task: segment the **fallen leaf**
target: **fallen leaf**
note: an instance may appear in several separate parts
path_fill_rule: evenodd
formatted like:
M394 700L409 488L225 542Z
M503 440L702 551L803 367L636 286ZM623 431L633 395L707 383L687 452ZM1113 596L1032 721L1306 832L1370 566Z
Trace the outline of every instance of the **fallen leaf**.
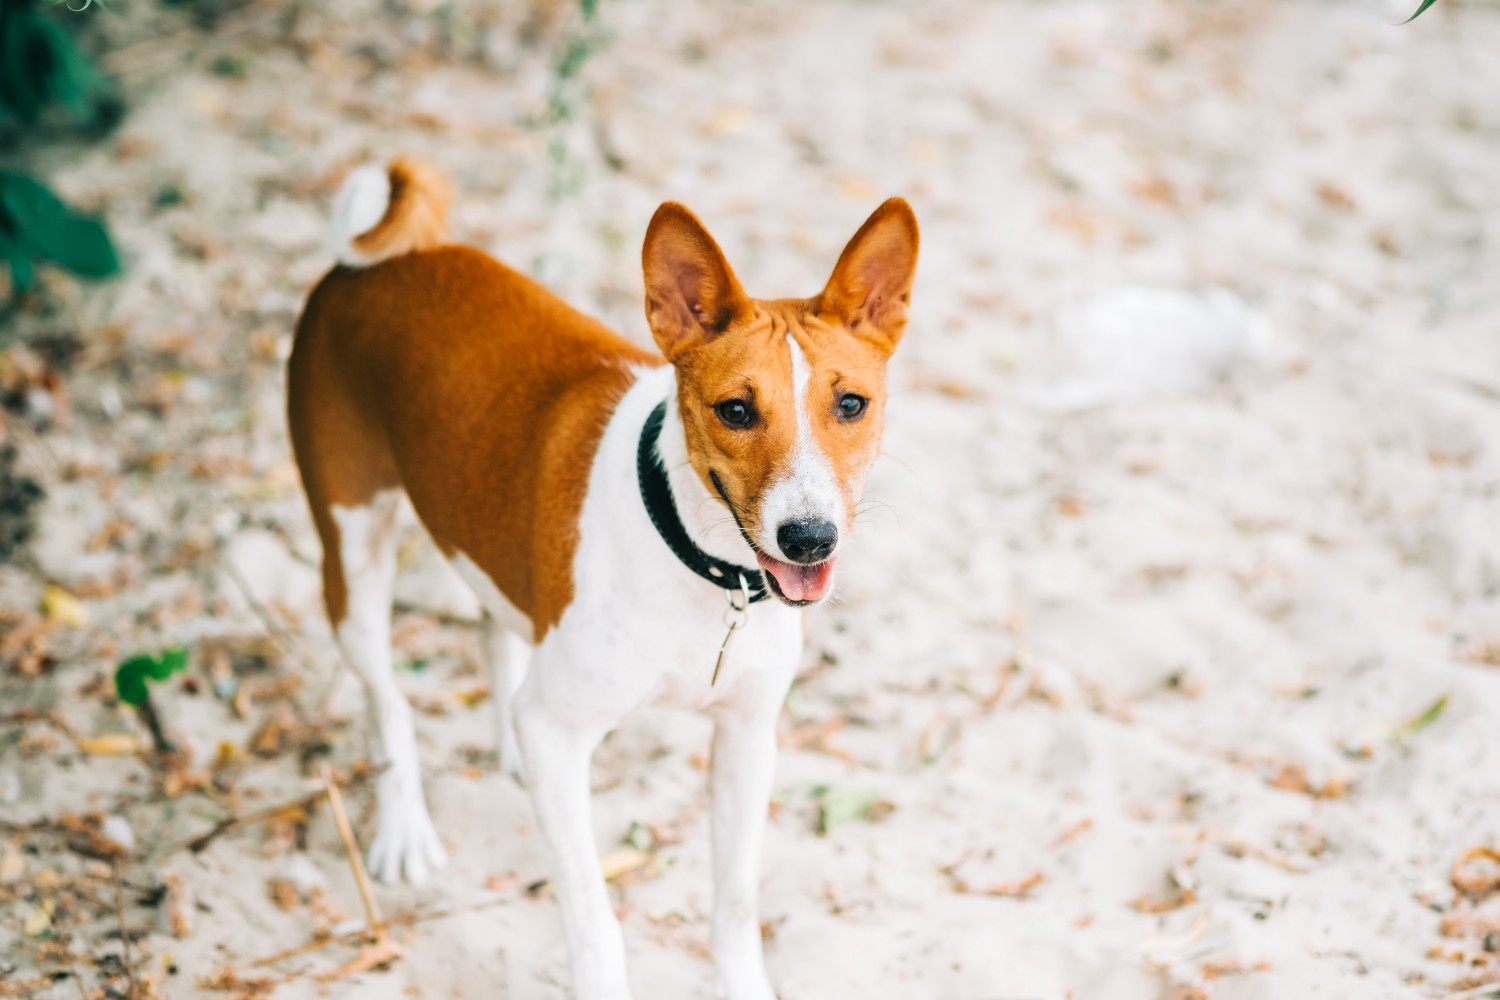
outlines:
M22 931L25 936L35 938L49 933L52 928L52 915L56 906L55 899L48 897L28 911L22 923Z
M367 946L350 961L344 965L314 977L321 982L328 982L361 973L389 963L401 957L403 953L400 947L388 938Z
M600 860L601 871L606 881L613 881L621 877L646 867L652 860L651 854L633 847L623 847L605 854Z
M137 736L127 733L112 733L96 737L78 740L77 747L82 753L98 756L122 756L145 752L146 746Z
M1438 699L1420 714L1394 727L1388 735L1388 739L1392 742L1401 741L1430 726L1439 719L1447 707L1448 697L1444 695Z
M999 884L977 891L981 894L989 896L1015 898L1024 896L1032 889L1043 882L1045 878L1044 874L1040 870L1029 877L1016 882Z
M74 627L83 627L87 621L87 613L81 602L69 592L54 584L47 584L42 597L42 609L48 618L63 625Z
M1449 878L1455 889L1477 903L1500 892L1500 850L1487 846L1476 846L1465 851L1454 865Z
M7 845L4 856L0 860L0 884L13 882L20 878L25 872L25 862L20 852L12 845Z
M173 872L165 872L163 876L164 894L162 909L168 928L174 937L181 939L190 935L192 931L192 914L194 910L194 901L191 893L181 875Z
M889 814L895 807L880 799L875 792L869 790L824 787L815 790L814 795L819 804L817 831L821 834L827 834L835 826L859 820L878 820Z

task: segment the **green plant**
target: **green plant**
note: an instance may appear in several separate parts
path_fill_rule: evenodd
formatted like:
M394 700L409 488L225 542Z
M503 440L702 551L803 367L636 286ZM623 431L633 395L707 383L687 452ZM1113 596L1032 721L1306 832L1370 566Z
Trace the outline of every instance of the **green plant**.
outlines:
M1421 4L1411 16L1401 23L1404 24L1409 23L1414 20L1435 3L1435 0L1422 0Z
M546 150L551 171L549 193L554 200L577 193L583 183L583 168L570 149L568 126L576 119L588 100L588 87L582 76L583 67L604 44L606 36L597 19L597 0L580 0L582 23L563 35L553 67L552 83L548 93L546 110L537 124L553 131Z
M121 701L135 707L139 707L149 702L149 681L159 682L167 680L186 669L187 661L187 651L180 647L170 647L157 656L142 653L125 660L117 669L114 677L116 690Z
M82 277L99 278L115 274L119 268L117 255L106 229L99 220L75 212L43 184L23 174L0 171L0 257L9 265L13 288L19 292L27 290L33 279L35 262L54 263Z
M131 657L120 664L114 675L115 689L121 701L136 708L151 733L156 749L163 754L175 750L174 744L167 738L150 695L150 683L165 681L186 669L188 658L187 651L180 647L170 647L157 656L143 653Z
M20 145L42 125L49 107L56 104L76 123L87 127L110 126L118 116L118 106L103 80L56 19L33 0L0 0L0 136ZM13 293L24 292L33 281L36 262L52 263L83 277L98 278L117 273L120 263L106 229L99 220L72 210L42 183L20 172L0 171L0 258L9 268ZM89 5L69 8L79 13Z

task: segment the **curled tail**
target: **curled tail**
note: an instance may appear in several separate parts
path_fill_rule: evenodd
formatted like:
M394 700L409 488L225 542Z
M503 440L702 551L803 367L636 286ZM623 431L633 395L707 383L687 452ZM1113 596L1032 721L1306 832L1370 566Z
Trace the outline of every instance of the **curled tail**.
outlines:
M446 180L434 170L410 158L402 157L393 160L387 169L369 165L355 170L345 181L334 204L333 246L340 263L357 267L369 266L390 258L440 245L446 238L449 193Z

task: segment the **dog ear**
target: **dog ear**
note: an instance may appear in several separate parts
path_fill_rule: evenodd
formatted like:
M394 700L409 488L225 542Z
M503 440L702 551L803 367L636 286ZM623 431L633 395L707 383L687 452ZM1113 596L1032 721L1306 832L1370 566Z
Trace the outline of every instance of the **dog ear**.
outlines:
M910 294L918 255L919 233L916 218L909 204L901 198L891 198L874 211L846 246L821 297L817 313L825 319L840 322L855 335L871 339L888 351L893 351L904 332L908 319Z
M700 222L686 207L673 201L662 204L653 216L645 237L642 254L646 291L646 316L659 348L670 361L714 338L749 311L750 304L718 245Z

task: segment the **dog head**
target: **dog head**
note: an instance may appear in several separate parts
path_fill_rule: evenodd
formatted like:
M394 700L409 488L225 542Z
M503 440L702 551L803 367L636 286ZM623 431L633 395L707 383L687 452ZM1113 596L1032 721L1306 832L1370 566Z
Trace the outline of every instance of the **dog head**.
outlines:
M750 543L775 595L790 605L818 602L829 593L839 545L852 529L867 470L879 452L886 392L885 368L905 329L919 240L916 218L906 201L892 198L879 207L849 241L822 293L807 299L758 300L746 296L718 245L695 216L679 203L662 204L649 225L643 251L647 317L657 344L677 372L678 404L691 464L709 491L725 503Z

